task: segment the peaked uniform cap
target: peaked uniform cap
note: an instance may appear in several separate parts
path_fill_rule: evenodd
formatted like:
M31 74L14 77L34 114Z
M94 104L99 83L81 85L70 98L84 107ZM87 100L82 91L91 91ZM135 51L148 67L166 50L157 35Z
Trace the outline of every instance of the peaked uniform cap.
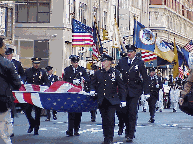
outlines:
M108 55L103 53L101 57L101 60L102 62L106 60L112 61L114 59L112 57Z
M71 59L71 61L75 63L79 62L79 56L74 55L70 55L69 59Z
M33 57L35 58L31 58L32 62L37 64L41 62L42 59L37 57Z
M53 67L51 66L47 66L45 69L48 71L52 70Z
M5 52L5 55L9 55L13 53L14 53L14 49L10 48L7 48Z
M137 48L133 45L126 45L125 47L127 50L127 52L131 52L136 51Z

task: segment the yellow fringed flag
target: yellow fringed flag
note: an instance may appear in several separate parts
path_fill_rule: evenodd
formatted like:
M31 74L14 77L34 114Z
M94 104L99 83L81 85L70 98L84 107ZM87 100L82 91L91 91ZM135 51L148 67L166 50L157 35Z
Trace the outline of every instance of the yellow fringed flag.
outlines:
M53 74L56 75L57 73L57 71L56 68Z
M178 76L179 72L179 68L178 55L176 46L175 41L175 37L174 39L174 61L173 59L174 63L173 72L173 77L174 79Z

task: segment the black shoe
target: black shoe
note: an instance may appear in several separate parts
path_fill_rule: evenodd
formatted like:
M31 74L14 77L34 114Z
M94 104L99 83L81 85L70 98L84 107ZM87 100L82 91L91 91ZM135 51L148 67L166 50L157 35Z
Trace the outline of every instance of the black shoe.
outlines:
M95 119L91 119L91 122L96 122Z
M127 137L126 140L126 142L134 142L132 141L134 140L129 137Z
M122 135L123 131L123 128L119 128L118 135Z
M146 112L146 109L143 109L143 112Z
M76 132L75 130L74 134L75 136L79 136L80 135L77 130Z
M113 139L111 138L104 138L104 142L103 140L102 144L113 144Z
M50 121L50 119L48 118L44 121Z
M155 121L155 119L153 118L149 118L151 119L147 122L154 123Z
M52 119L57 120L57 117L55 116L52 117L54 118Z
M10 137L14 137L14 133L13 132L10 136Z
M73 136L73 133L67 130L66 133L66 135L71 136Z
M175 108L174 110L173 108L173 112L176 112Z
M33 131L33 127L29 127L28 131L27 132L27 133L31 133Z
M161 112L162 112L161 108L160 111Z
M38 133L38 129L34 129L34 135L40 135Z

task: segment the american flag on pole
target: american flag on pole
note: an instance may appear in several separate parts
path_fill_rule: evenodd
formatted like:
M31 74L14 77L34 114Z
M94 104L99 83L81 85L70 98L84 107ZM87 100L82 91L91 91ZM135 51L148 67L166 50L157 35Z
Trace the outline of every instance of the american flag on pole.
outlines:
M190 50L191 52L193 48L193 44L192 40L188 42L184 47L186 49L190 52Z
M154 53L143 50L141 50L141 56L143 61L147 62L152 61L157 59L157 55L154 54Z
M93 42L92 29L91 27L87 26L79 21L78 21L74 19L72 21L72 47L91 47L93 46Z
M180 67L179 68L179 78L184 79L184 75L183 68L182 66Z
M49 88L44 86L29 84L22 85L19 91L13 91L13 95L15 98L15 103L28 103L36 106L42 108L50 110L56 110L60 112L68 111L69 112L86 112L97 109L97 101L92 98L89 94L83 91L81 86L76 86L70 83L63 81L57 81L52 84Z

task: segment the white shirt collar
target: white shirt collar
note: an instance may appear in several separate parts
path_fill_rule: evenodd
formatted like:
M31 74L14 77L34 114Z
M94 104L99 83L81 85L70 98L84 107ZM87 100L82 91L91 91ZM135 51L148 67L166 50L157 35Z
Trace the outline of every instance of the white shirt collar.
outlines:
M134 58L130 60L128 57L128 63L130 63L132 64L136 56ZM132 62L130 62L130 61L131 61Z

